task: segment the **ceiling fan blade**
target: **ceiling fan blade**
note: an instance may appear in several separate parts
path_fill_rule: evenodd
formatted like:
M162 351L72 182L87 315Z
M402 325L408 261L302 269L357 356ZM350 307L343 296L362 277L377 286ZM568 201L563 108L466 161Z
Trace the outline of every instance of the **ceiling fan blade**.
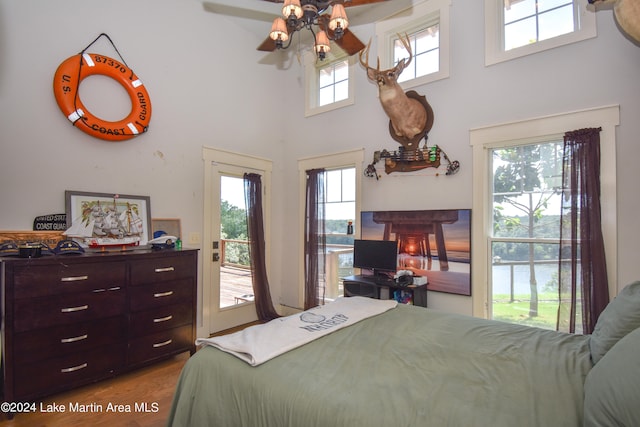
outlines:
M335 41L338 46L350 56L355 54L362 50L365 46L354 33L347 28L340 39L335 40L335 33L328 28L328 24L329 18L326 14L319 17L320 27L327 29L328 33L330 39Z
M371 4L380 3L379 6L350 9L349 14L349 20L354 25L373 22L387 17L397 12L403 8L412 6L412 0L394 0L393 2L389 0L340 0L335 2L343 3L345 7L363 6ZM336 41L337 45L350 56L359 52L366 46L348 27L344 33L342 38ZM268 37L258 46L257 50L267 52L271 52L276 50L276 43ZM328 28L329 14L324 14L319 17L320 28ZM277 3L283 3L285 0L261 0L264 2L258 4ZM215 2L218 3L224 3L234 0L214 0L210 1L205 1L204 4ZM330 31L329 37L334 39L334 34ZM270 20L273 19L274 14L270 14ZM235 0L241 3L247 0ZM234 6L227 6L233 8L237 8Z
M349 56L353 55L361 51L365 46L362 42L355 34L348 29L346 29L341 39L335 41L340 47L343 50L348 53Z
M271 52L276 50L276 42L268 36L257 49L259 51Z
M256 20L268 22L272 22L277 15L271 10L273 7L269 5L261 6L262 3L254 2L250 2L246 0L213 0L211 1L203 1L202 3L204 10L217 14Z

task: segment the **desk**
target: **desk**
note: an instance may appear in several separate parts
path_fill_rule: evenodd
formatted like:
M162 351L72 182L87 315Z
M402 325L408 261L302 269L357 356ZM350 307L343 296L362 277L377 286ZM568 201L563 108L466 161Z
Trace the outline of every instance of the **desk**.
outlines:
M378 276L364 275L348 276L343 278L344 288L344 297L355 296L363 296L378 299L393 299L393 295L395 291L402 291L409 292L412 296L412 303L417 306L427 307L427 289L426 285L417 285L401 286L397 285L393 279L389 279Z

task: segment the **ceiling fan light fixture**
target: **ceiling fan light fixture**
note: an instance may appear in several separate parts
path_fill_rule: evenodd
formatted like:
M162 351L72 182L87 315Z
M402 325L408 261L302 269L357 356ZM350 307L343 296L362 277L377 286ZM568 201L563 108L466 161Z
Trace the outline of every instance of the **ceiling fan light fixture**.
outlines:
M325 31L322 30L317 33L315 43L315 50L320 60L324 60L326 56L330 49L329 39Z
M335 4L332 6L332 10L329 23L329 28L336 33L338 39L347 28L349 24L346 12L344 6L341 4Z
M292 14L299 20L303 15L303 11L299 0L285 0L284 5L282 9L282 13L285 18L290 18Z
M286 22L282 18L278 17L273 22L269 36L273 40L280 43L285 42L289 39L289 36L287 30Z

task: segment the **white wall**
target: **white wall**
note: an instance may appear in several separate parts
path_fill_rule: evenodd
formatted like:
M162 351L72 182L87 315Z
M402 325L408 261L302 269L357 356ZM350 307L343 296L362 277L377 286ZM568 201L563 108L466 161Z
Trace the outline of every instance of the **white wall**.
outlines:
M599 12L597 16L598 38L488 67L484 67L484 19L483 2L453 0L451 10L451 47L450 78L413 89L426 96L434 111L435 120L428 142L437 144L462 164L460 172L452 177L412 176L400 174L385 175L378 181L366 177L363 190L362 210L470 208L472 203L471 149L469 145L469 130L478 127L613 104L620 104L621 124L618 129L618 278L621 284L640 279L639 246L640 229L634 221L640 207L637 188L640 178L640 170L636 165L640 155L640 48L623 37L616 28L610 11ZM378 102L375 86L367 81L364 69L359 67L356 84L356 102L354 106L303 120L302 85L294 85L297 90L289 93L289 114L305 126L288 127L285 138L289 143L288 164L298 158L361 147L365 147L365 160L370 163L374 151L385 148L392 151L398 145L387 133L388 120ZM471 314L471 298L430 292L429 306ZM291 178L287 180L287 204L296 197L294 171L288 170ZM371 27L352 29L365 43L373 34L375 29ZM292 70L290 79L293 84L300 81L302 71ZM294 257L298 248L287 246L285 250L285 259ZM297 212L288 212L287 222L296 221ZM289 290L295 284L284 284Z
M203 230L203 171L202 146L211 146L273 159L276 171L283 168L280 158L283 142L279 124L273 115L271 99L277 96L278 87L272 83L283 77L274 67L257 65L263 54L254 50L260 41L233 22L206 12L198 0L88 0L0 0L0 230L30 230L35 216L65 211L64 190L74 190L151 196L151 216L181 218L183 236ZM126 142L109 142L92 137L71 126L56 104L52 87L54 73L61 62L88 46L102 31L109 35L126 62L143 81L149 93L153 110L149 132ZM106 94L107 102L98 98L87 104L115 114L114 121L126 116L128 110L109 111L110 89L125 93L116 83L105 77L90 77L84 81ZM119 58L110 44L103 38L88 51ZM234 35L225 40L224 34Z
M202 232L203 188L202 145L274 159L272 236L285 236L272 241L273 267L270 281L275 288L274 301L296 306L300 284L294 271L299 248L297 166L298 158L364 147L367 163L378 148L396 149L387 131L387 119L378 102L375 86L368 82L362 68L356 76L356 105L304 119L303 71L294 59L286 71L267 64L274 57L256 51L270 25L262 22L222 17L204 11L198 0L19 0L0 0L0 230L30 230L34 216L64 211L64 189L150 196L153 217L181 217L183 233ZM620 104L621 124L618 130L618 277L622 283L640 278L640 230L635 219L640 203L636 194L639 181L640 136L640 48L620 36L610 12L598 12L598 38L494 66L484 67L484 22L482 1L452 0L451 16L452 38L451 78L415 89L427 97L435 112L435 122L429 138L462 164L461 172L451 177L386 175L379 181L364 179L363 210L470 208L472 175L469 128L611 104ZM60 112L53 97L52 80L56 68L64 59L81 51L101 32L108 32L131 69L145 82L154 109L149 132L128 142L114 143L95 139L73 128ZM471 314L471 298L430 293L430 306ZM374 33L373 25L352 29L364 42ZM101 39L94 51L118 57ZM100 87L109 83L97 81L90 84Z

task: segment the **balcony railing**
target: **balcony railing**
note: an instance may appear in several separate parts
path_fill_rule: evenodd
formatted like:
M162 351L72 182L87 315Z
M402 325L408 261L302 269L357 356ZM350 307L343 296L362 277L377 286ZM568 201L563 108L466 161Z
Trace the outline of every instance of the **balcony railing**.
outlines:
M227 239L221 239L220 257L221 261L221 266L230 266L238 268L250 269L249 259L248 255L249 251L249 240ZM233 254L234 259L229 260L229 254ZM237 250L233 252L233 246L237 246ZM242 255L246 253L246 262Z
M345 266L341 259L348 255L353 254L353 245L338 245L340 244L331 245L327 244L326 247L326 258L325 265L327 282L326 285L326 292L325 297L329 299L335 299L343 293L341 276L342 277L348 276L353 274L353 268L350 263Z
M350 245L326 244L326 259L325 264L327 284L326 282L326 299L335 299L342 294L342 282L340 278L353 274L353 269L350 262L345 261L344 257L353 254L353 247ZM249 241L245 240L231 239L221 239L220 257L221 261L221 267L232 267L250 270L248 254L248 249ZM246 253L246 261L241 255Z
M529 260L521 261L502 260L498 258L493 260L492 266L494 274L493 281L494 294L498 293L503 295L507 293L503 291L496 293L496 289L502 285L502 282L498 276L496 268L508 269L508 286L509 302L526 299L522 297L523 291L518 292L518 288L526 288L525 294L530 292L528 287L530 283L529 270L530 265L534 266L539 292L546 286L553 285L555 294L557 294L558 265L559 261L557 259L547 260L535 260L531 262ZM516 271L518 267L526 267L524 271ZM571 260L563 259L561 263L567 263ZM500 277L503 278L504 274Z

